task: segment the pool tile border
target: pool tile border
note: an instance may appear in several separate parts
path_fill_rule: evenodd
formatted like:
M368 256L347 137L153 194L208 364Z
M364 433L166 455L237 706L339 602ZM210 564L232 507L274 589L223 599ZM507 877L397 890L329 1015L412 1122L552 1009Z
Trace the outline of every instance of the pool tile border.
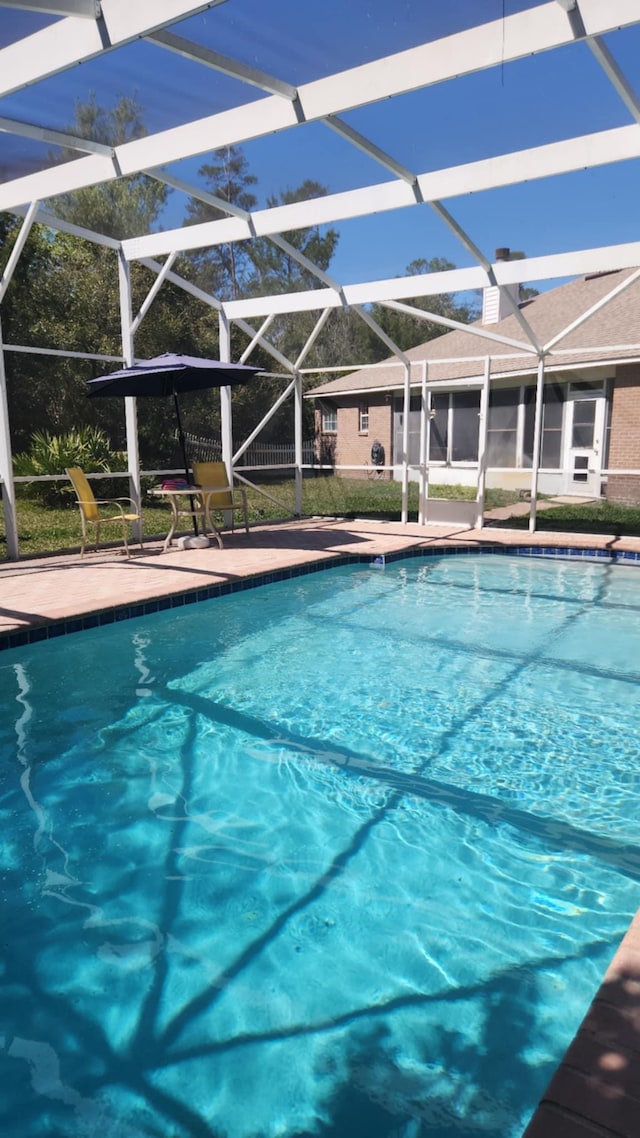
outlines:
M75 632L83 631L150 614L298 577L351 564L359 564L380 567L409 558L429 559L434 557L480 555L514 556L558 560L568 559L594 562L640 564L640 552L580 547L517 545L496 545L488 543L479 546L449 545L419 546L378 555L351 553L254 575L229 582L224 582L125 605L117 606L60 621L50 621L24 629L0 635L0 651L20 647Z

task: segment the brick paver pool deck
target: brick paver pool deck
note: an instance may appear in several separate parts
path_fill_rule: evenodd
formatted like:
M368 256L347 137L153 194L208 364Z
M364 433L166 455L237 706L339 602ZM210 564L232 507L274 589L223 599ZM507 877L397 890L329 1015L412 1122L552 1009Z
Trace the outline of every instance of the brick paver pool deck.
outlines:
M162 542L147 543L142 551L133 547L129 561L117 550L87 553L82 560L78 553L0 563L0 645L6 647L15 635L39 629L44 636L60 630L60 622L126 611L127 607L198 593L219 585L236 584L250 578L309 566L354 554L373 558L412 550L444 548L529 547L603 551L615 555L625 552L640 554L640 538L549 533L530 535L520 530L486 528L479 532L455 527L327 519L308 519L285 524L256 527L249 532L224 533L225 548L162 551ZM525 1138L640 1138L640 911L619 947L577 1035L547 1089L525 1133Z

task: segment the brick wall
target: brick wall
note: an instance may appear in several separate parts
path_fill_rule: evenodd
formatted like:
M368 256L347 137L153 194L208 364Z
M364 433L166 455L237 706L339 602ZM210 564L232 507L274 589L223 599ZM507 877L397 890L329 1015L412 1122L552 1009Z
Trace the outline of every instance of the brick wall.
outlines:
M618 468L624 469L635 468L640 469L640 365L634 364L623 368L618 368L618 374L614 382L612 395L610 445L608 464L609 469ZM640 475L636 476L615 475L609 474L606 493L608 500L629 505L640 505Z
M384 448L386 466L392 462L391 430L392 426L392 404L381 395L369 400L365 397L344 400L344 405L338 407L338 429L336 451L336 464L371 466L371 448L374 441L379 441ZM367 432L360 432L360 406L368 407L369 424ZM343 477L363 478L369 476L367 471L352 471L346 470L338 473ZM391 473L384 473L386 479L391 477Z

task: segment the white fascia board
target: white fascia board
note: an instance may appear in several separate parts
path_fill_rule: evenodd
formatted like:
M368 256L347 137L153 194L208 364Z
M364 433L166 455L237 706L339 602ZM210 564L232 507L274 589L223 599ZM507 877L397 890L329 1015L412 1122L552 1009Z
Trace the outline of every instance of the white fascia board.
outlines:
M137 0L133 3L124 3L120 0L101 0L102 20L99 24L92 20L70 17L58 21L37 32L3 48L0 52L0 96L4 96L97 56L104 52L136 39L150 32L214 6L224 0L194 3L190 0Z
M626 126L420 175L418 181L424 203L536 179L640 157L640 125ZM412 189L404 181L394 180L353 190L257 211L251 215L254 235L264 236L417 205ZM173 251L207 247L253 236L247 224L243 231L230 236L225 221L219 220L179 230L170 230L125 241L122 246L127 260L149 255L156 256ZM0 186L0 209L4 189Z
M574 42L570 26L560 6L554 1L536 8L366 64L300 87L298 92L305 119L311 121L463 75ZM225 146L248 141L299 124L290 100L271 97L125 144L117 150L122 171L129 174ZM140 28L139 10L156 14L155 26L171 23L170 9L186 8L193 12L212 5L188 6L183 0L137 0L136 5L119 5L128 40L152 27ZM594 7L591 34L601 34L640 21L640 11L635 0L609 0L599 14ZM0 200L0 209L49 196L46 171L30 178L22 197ZM17 82L27 68L33 82L47 74L42 50L39 57L46 71L33 67L33 61L22 56L17 67L9 60ZM4 62L6 49L0 53L0 74L5 74ZM130 10L136 9L135 31ZM104 0L110 7L120 0ZM102 179L93 177L85 185Z

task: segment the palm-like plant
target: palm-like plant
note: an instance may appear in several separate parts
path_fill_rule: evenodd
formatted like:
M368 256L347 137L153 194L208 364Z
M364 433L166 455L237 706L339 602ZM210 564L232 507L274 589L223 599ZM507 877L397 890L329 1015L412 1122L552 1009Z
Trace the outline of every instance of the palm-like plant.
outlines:
M13 462L14 476L32 477L62 475L68 466L80 466L87 472L106 472L123 468L122 459L111 450L109 438L104 431L93 427L85 427L60 435L52 435L47 432L37 432L32 436L29 450L15 456ZM51 507L76 501L69 483L49 482L33 482L29 488L29 495Z

